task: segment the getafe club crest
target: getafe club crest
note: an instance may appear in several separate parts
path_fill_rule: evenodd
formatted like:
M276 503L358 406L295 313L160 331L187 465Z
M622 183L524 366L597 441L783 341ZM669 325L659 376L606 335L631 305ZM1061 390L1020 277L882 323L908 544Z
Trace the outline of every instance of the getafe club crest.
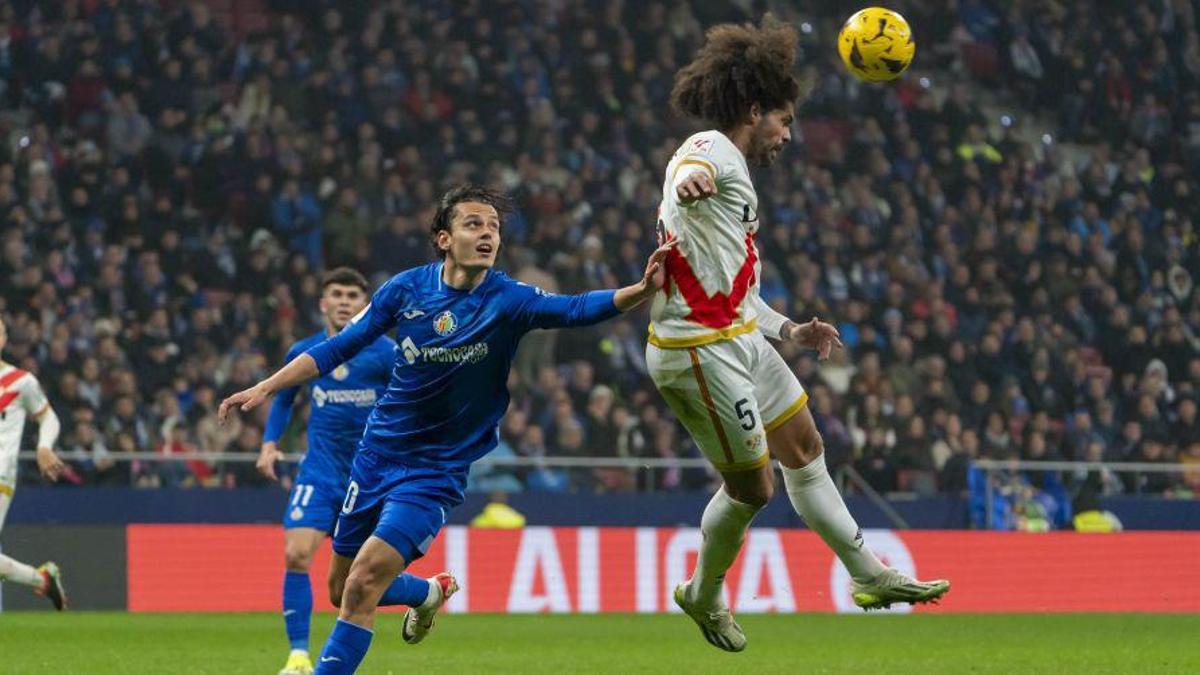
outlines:
M342 381L348 377L350 373L349 368L345 364L341 364L332 371L332 376L335 380Z
M454 332L457 327L457 320L453 313L449 311L444 311L435 317L433 324L433 328L437 334L444 337Z

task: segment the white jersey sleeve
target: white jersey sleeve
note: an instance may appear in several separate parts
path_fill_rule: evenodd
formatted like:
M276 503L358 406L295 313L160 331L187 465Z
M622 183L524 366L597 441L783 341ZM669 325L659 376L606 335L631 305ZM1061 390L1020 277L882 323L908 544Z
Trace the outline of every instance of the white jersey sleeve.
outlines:
M728 180L734 168L727 162L730 158L718 152L715 146L717 139L709 137L705 134L696 134L677 152L671 163L671 174L668 178L672 196L678 186L691 175L699 171L707 172L719 187L723 180ZM677 195L674 200L678 203Z
M48 407L49 402L36 376L28 372L17 383L19 393L19 403L30 416L36 416Z

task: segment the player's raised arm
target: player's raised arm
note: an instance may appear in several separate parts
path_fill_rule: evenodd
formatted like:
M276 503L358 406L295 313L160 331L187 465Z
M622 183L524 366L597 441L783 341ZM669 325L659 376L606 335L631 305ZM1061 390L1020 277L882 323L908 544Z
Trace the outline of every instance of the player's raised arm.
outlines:
M517 308L518 316L533 328L551 328L585 326L601 322L633 309L654 295L663 285L665 277L664 267L666 256L675 243L671 242L659 247L649 258L643 278L637 283L614 290L591 291L576 295L563 295L551 294L530 286L518 285L522 297Z
M705 199L717 194L717 185L714 170L695 161L692 165L682 164L674 184L676 195L681 203L688 204ZM693 160L683 160L688 163Z

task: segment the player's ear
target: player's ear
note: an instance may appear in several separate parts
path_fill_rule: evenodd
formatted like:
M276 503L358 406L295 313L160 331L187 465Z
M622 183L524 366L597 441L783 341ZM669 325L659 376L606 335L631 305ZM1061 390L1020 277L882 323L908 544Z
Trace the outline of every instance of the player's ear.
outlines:
M763 115L763 109L759 103L756 102L751 105L748 117L748 121L751 125L755 126L759 124Z
M437 238L437 246L440 251L445 252L450 250L451 237L449 229L443 229L438 231Z

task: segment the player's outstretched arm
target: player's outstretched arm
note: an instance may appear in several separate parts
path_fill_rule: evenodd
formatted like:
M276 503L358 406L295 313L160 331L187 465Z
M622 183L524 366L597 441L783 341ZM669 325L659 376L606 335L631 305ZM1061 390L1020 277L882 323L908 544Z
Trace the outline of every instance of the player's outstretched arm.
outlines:
M230 410L236 406L242 411L249 411L257 407L277 392L290 387L295 387L319 374L317 363L307 352L298 356L271 376L249 388L233 394L222 401L218 409L218 422L223 424Z
M636 307L652 297L665 284L665 262L670 250L676 245L677 239L657 247L648 260L643 278L637 283L618 289L614 296L614 304L621 313L626 312Z
M402 300L397 281L395 277L374 293L371 304L352 320L351 324L336 335L328 338L292 360L275 374L252 387L232 395L221 402L218 412L218 421L223 423L230 409L237 405L242 411L248 411L256 407L274 394L290 387L295 387L316 376L330 372L338 365L347 361L395 325L395 314Z
M675 242L671 242L658 248L649 258L643 278L637 283L615 290L592 291L576 295L562 295L550 294L535 288L521 284L517 284L519 299L515 308L516 318L531 328L559 328L591 325L611 318L636 307L650 298L663 286L665 275L664 268L666 257Z

